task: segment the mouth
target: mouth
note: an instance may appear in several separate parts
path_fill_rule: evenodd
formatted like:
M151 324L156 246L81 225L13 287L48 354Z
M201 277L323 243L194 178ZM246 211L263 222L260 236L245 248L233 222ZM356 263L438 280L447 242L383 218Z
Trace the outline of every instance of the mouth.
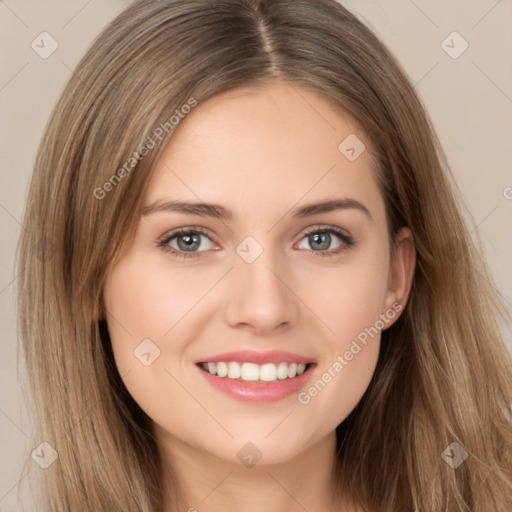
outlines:
M202 371L214 376L240 382L251 383L273 383L295 379L307 372L317 364L313 363L294 363L285 362L258 364L249 362L231 361L218 361L216 362L200 362L196 364Z
M313 359L283 350L270 350L265 352L250 350L238 350L221 354L210 355L194 362L205 383L232 399L244 402L268 403L285 399L299 392L313 377L317 362Z

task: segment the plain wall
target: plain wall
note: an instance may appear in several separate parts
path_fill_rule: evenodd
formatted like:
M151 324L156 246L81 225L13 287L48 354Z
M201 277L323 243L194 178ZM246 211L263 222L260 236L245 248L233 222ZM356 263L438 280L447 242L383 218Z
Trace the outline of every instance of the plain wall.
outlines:
M497 291L508 306L512 305L512 240L511 234L512 214L512 29L512 3L481 0L347 0L342 3L354 12L380 36L398 58L411 78L425 104L446 152L459 186L474 218L467 221L473 236L480 236ZM0 215L1 231L0 276L1 333L0 430L2 453L0 460L0 511L22 511L18 496L23 497L24 510L37 510L37 504L28 486L27 469L32 465L29 417L21 393L20 381L24 381L23 368L18 372L19 349L16 332L15 288L16 278L13 266L26 194L38 144L48 116L72 70L92 40L109 21L127 5L126 1L5 0L0 3L1 76L0 81L1 138L0 153L1 164ZM45 30L58 42L58 48L48 59L42 59L30 45ZM457 59L447 54L440 44L456 30L470 45ZM452 53L461 48L462 40L447 38ZM507 346L512 347L511 326L503 326Z

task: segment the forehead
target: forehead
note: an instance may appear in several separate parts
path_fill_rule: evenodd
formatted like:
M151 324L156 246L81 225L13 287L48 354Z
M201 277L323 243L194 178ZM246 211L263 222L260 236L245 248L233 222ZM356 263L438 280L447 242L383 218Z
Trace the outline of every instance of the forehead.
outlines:
M351 119L325 98L314 92L279 82L261 89L239 89L220 94L199 105L181 121L158 161L146 195L145 205L161 199L182 199L230 204L234 210L263 210L270 204L284 207L300 201L309 202L313 199L350 196L355 199L378 203L381 199L371 168L370 141Z

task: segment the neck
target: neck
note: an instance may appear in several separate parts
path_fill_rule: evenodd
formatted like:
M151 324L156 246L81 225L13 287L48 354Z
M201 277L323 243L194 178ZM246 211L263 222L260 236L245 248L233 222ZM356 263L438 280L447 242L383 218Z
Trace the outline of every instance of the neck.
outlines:
M333 432L290 460L273 464L257 463L251 467L239 462L221 459L169 436L161 444L163 452L164 469L164 482L166 493L164 512L175 510L210 512L218 512L228 510L242 510L246 512L259 512L263 510L270 512L302 512L306 510L341 511L340 505L334 503L334 485L332 473L336 455L336 436Z

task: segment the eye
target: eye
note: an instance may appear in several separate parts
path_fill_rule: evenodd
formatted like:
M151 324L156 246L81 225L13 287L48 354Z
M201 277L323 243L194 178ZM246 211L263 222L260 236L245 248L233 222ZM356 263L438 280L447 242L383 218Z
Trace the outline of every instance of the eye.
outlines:
M207 242L205 249L202 238L206 238L212 243L207 232L199 228L180 228L168 234L157 244L166 251L171 253L176 256L184 258L192 258L200 256L199 253L210 250L211 248ZM202 251L198 249L202 247Z
M200 256L202 252L206 252L209 250L218 250L218 246L213 243L208 232L198 227L190 227L186 228L180 228L165 235L163 239L157 243L159 247L177 257L182 258L196 258ZM339 228L332 226L326 227L317 227L306 232L301 240L306 239L309 246L309 251L316 256L333 256L347 250L354 245L354 241L350 234ZM333 248L329 249L331 245L337 238L338 244ZM209 241L204 245L203 238ZM304 249L301 242L299 248Z
M311 251L313 252L315 256L333 256L347 250L354 245L354 240L347 232L339 228L332 226L322 228L317 228L307 231L302 240L306 239ZM338 239L338 244L333 249L328 250L333 240L332 234Z

